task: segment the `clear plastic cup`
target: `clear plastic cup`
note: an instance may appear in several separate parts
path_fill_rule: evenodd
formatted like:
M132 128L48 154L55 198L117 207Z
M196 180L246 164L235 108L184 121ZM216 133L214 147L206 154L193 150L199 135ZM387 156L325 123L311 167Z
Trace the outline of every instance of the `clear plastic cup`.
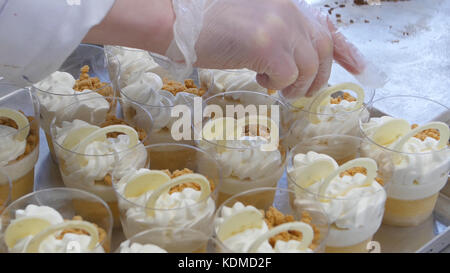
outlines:
M95 224L99 229L99 242L91 252L110 252L112 224L112 217L111 212L107 204L97 196L82 190L65 188L51 188L30 193L13 202L6 208L1 216L1 235L0 250L7 252L25 252L25 244L19 242L27 236L34 236L43 231L38 224L26 223L30 225L30 229L24 231L17 240L13 248L8 248L5 239L5 233L9 225L18 219L17 214L17 210L25 210L20 218L27 217L40 218L49 221L50 218L55 219L55 212L50 212L48 208L42 207L49 207L57 212L65 220L71 220L76 216L81 216L82 220ZM58 248L50 248L49 252L79 252L84 250L77 247L80 246L77 239L65 238L61 240ZM65 229L64 231L69 233L80 234L76 229L69 230ZM55 231L60 237L62 229ZM54 221L52 225L57 225ZM34 208L29 206L35 206Z
M5 208L9 203L11 199L11 181L9 177L4 173L0 171L0 214L2 213Z
M120 247L116 251L116 253L159 253L165 251L169 253L214 253L217 249L218 244L216 240L209 235L194 229L184 228L161 227L159 228L155 228L141 232L133 236L129 239L121 243Z
M204 151L193 146L183 144L167 143L163 143L146 146L149 161L145 164L134 164L134 168L130 168L128 173L120 179L113 175L114 188L119 201L119 206L122 225L125 236L129 238L138 233L148 229L162 227L171 227L179 229L188 228L198 230L206 234L211 234L211 222L216 208L217 192L221 185L221 176L220 167L217 161L210 155ZM126 187L133 178L133 176L144 171L151 170L169 170L173 175L176 170L181 171L187 168L197 174L205 176L213 186L213 190L206 196L200 200L195 198L202 198L200 197L189 197L189 193L185 193L185 189L179 189L181 192L179 196L171 198L173 193L166 195L164 190L157 195L154 205L148 205L149 200L153 192L157 192L158 186L152 190L146 191L135 197L127 197L125 194ZM130 161L129 157L125 156L122 161ZM117 165L122 165L121 161L118 161ZM170 190L174 190L173 186Z
M373 236L381 225L386 197L386 187L390 172L382 173L378 167L377 178L381 183L374 184L365 190L360 190L361 184L358 180L346 181L342 180L343 185L348 185L343 188L335 186L342 181L335 182L333 186L334 194L322 192L318 183L326 183L327 178L332 181L337 175L331 175L339 167L351 160L361 157L361 151L364 140L357 137L341 135L327 135L313 138L300 143L290 151L287 164L287 175L289 188L296 193L296 198L303 200L315 199L321 204L328 215L330 222L330 229L325 251L330 252L368 252L367 244L371 241ZM325 164L310 173L308 166L320 163L324 158L308 152L313 152L331 157L337 163L334 167L330 164ZM307 154L301 163L294 164L294 157L298 154ZM345 171L353 169L343 167L341 174ZM354 177L356 173L347 174ZM365 169L367 175L366 167L357 165Z
M133 157L138 162L145 162L147 158L147 153L144 147L148 143L152 128L152 117L145 109L134 103L115 97L100 97L89 99L81 100L65 108L65 112L54 119L51 125L51 132L59 167L64 184L68 187L82 189L100 196L110 206L114 216L115 224L119 225L119 214L117 200L112 185L112 172L123 173L129 168L133 166L134 162L128 162L118 167L114 164L129 152L133 150ZM83 140L97 130L114 125L125 125L133 128L138 134L137 145L130 144L130 137L115 135L114 130L110 132L101 134L100 138L106 135L107 139L102 139L94 138L87 143ZM84 151L78 150L83 143ZM86 108L95 109L95 111L87 111Z
M329 232L329 222L326 214L319 203L313 199L295 199L295 192L289 189L277 188L256 188L233 196L224 202L218 209L215 216L214 225L214 237L218 240L221 252L249 252L253 244L264 232L257 231L263 227L256 227L250 228L251 233L244 231L253 226L252 223L244 223L245 219L250 218L240 219L235 227L226 232L221 231L222 226L228 218L241 212L244 207L251 206L264 213L266 220L266 226L269 221L273 225L269 230L284 223L295 221L300 221L305 222L313 227L314 237L312 244L307 247L314 252L323 252ZM299 252L288 246L277 246L278 242L271 241L272 247L278 247L276 252ZM275 196L273 203L260 202L259 197L262 194ZM269 250L262 251L261 248L256 248L258 252L272 252ZM294 198L296 202L289 202L290 198ZM224 215L224 208L228 208L228 212ZM283 241L296 239L290 238L284 238ZM243 236L238 233L245 233ZM279 211L274 213L274 209ZM228 223L228 227L233 226ZM233 211L229 212L231 207Z
M56 163L52 139L50 133L50 124L54 118L62 114L67 106L81 100L105 95L114 97L116 88L110 78L108 71L108 67L103 48L99 46L86 44L80 44L75 50L64 62L58 71L68 73L76 79L80 77L80 69L87 64L90 68L89 73L90 77L98 77L100 81L107 84L103 87L95 90L79 92L78 91L54 88L50 88L46 90L41 89L35 84L31 87L33 92L35 92L40 102L40 124L45 133L51 156Z
M255 188L264 187L275 187L282 176L284 171L284 164L287 153L286 138L289 130L288 111L286 106L277 98L261 93L249 91L234 91L218 94L213 96L204 101L203 108L203 116L205 116L201 122L194 120L193 131L195 132L196 144L210 154L215 156L222 167L223 181L222 186L219 191L219 204L232 196L241 192ZM211 117L208 111L209 106L217 108L227 117L232 117L236 118L236 114L231 112L227 113L227 108L236 107L235 109L250 109L241 117L248 117L258 115L264 118L272 119L278 128L278 142L273 144L278 144L276 148L268 150L264 147L265 142L261 141L262 137L260 135L258 142L246 139L240 138L236 140L210 140L203 138L202 131L205 125L214 120L217 116ZM260 197L261 200L265 200L270 205L274 199L273 192L265 192ZM258 126L267 126L268 123L263 122ZM276 139L269 141L274 142Z
M306 103L304 108L298 108L293 105L294 101L283 96L281 92L280 93L281 100L287 104L291 115L291 123L292 121L291 132L288 141L288 146L291 148L303 141L317 136L333 134L359 136L359 129L358 120L360 115L369 115L363 106L356 109L346 109L343 105L342 107L338 106L333 107L332 105L340 105L343 103L333 104L327 104L331 107L322 106L320 113L315 110L311 109L312 105L321 97L312 97L310 102ZM364 104L369 104L373 99L376 91L372 89L364 89ZM331 94L331 99L336 98L344 94L343 90ZM355 98L358 98L356 92L349 90L344 90Z
M365 156L374 158L377 162L382 162L392 157L392 172L383 223L396 226L415 226L421 224L431 215L436 203L440 190L446 185L450 168L450 149L446 146L439 150L428 150L424 141L427 137L422 140L423 146L423 152L415 152L404 145L400 147L394 147L396 142L400 142L399 138L394 142L387 144L381 144L375 140L374 130L379 127L375 123L377 117L384 116L380 110L389 108L393 118L406 120L409 124L405 124L407 130L412 124L424 125L429 122L442 120L448 126L450 108L438 102L422 97L400 95L387 97L377 100L367 106L371 118L361 117L360 122L360 129L367 142L363 150ZM397 130L398 136L404 136L405 132L401 131L402 126L397 125L391 130ZM406 140L407 144L413 137Z
M4 172L11 180L12 189L11 192L11 199L14 200L24 195L33 191L34 183L34 168L39 156L39 103L35 95L26 88L18 88L12 85L0 83L0 110L9 111L8 109L20 112L23 120L29 124L19 129L17 121L13 121L0 113L0 124L1 128L0 135L0 170Z
M154 60L160 60L150 57L138 59L121 67L121 72L118 79L121 97L136 103L147 109L152 115L154 123L151 139L151 144L162 143L180 143L193 145L192 134L187 139L180 139L174 138L171 131L173 125L179 117L176 108L182 106L183 115L192 115L188 118L192 119L194 112L194 98L203 98L208 91L213 82L212 75L207 74L209 78L204 75L201 79L196 69L186 80L192 80L197 89L203 89L206 93L201 95L184 92L179 92L174 89L173 92L160 89L160 84L164 79L173 80L173 77ZM157 75L157 77L148 82L142 79L141 73L151 72ZM186 105L191 113L187 113ZM200 100L199 106L202 104Z

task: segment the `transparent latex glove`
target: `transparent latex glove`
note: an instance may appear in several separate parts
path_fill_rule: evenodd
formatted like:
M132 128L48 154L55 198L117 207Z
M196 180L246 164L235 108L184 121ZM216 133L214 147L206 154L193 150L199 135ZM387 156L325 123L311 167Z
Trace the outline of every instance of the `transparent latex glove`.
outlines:
M330 74L333 58L347 70L367 83L379 85L383 75L365 61L361 53L338 32L329 19L302 1L294 0L172 0L176 17L174 27L174 38L166 54L178 67L178 74L181 75L184 67L196 66L204 68L228 69L235 68L246 68L256 71L259 84L270 89L282 90L284 97L291 98L309 96L327 84Z

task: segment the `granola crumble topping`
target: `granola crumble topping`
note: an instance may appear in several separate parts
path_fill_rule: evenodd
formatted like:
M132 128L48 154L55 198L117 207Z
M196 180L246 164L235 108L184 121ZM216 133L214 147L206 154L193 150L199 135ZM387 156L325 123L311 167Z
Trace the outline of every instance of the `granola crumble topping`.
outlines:
M335 98L331 98L330 103L333 104L339 104L342 100L346 100L350 102L356 101L356 98L351 95L351 94L347 92L343 92L343 94Z
M100 127L103 128L112 125L125 125L129 126L133 128L137 131L139 138L140 141L143 141L147 136L147 134L143 129L132 126L125 121L116 117L116 116L111 114L107 116L106 121L101 124ZM118 134L119 135L124 133L115 132L112 132L107 134L108 139L109 138L117 138Z
M61 240L62 240L65 234L69 233L81 235L88 235L90 234L86 231L82 229L72 228L71 228L63 230L58 236L57 234L56 239ZM101 242L105 239L106 235L106 231L93 222L92 224L97 228L99 235L99 242ZM71 219L73 220L77 220L81 221L84 219L80 216L75 216Z
M184 80L184 84L182 83L164 78L163 81L163 85L162 90L165 90L175 95L180 92L184 92L193 94L199 96L203 96L206 92L207 91L203 88L199 88L197 87L192 79L188 79Z
M360 173L364 175L367 175L367 171L366 168L362 167L354 167L340 173L340 177L342 178L344 176L353 176L357 174L358 173ZM380 177L376 177L375 179L379 184L383 186L384 184L384 180Z
M430 137L436 140L440 140L440 134L439 130L435 129L427 129L420 132L418 134L414 135L414 137L419 139L422 141L423 141L428 137ZM410 129L414 129L418 127L418 124L413 124Z
M113 90L111 86L108 86L108 83L101 82L99 78L97 77L90 77L89 74L90 67L88 65L84 65L80 70L80 74L79 79L77 79L73 89L80 92L87 89L94 91L98 93L103 96L110 97L114 95L114 94Z
M191 188L195 190L200 191L200 187L197 183L188 182L173 187L169 190L169 194L172 194L176 192L181 192L186 188ZM190 174L194 173L193 171L187 168L182 169L184 170L176 170L171 173L169 170L161 170L163 171L169 175L172 179L186 174ZM207 178L210 184L211 191L214 191L215 187L214 183L211 179Z
M265 213L265 221L269 228L270 229L282 224L296 221L292 215L286 215L281 212L277 209L271 206ZM269 242L273 248L277 242L275 241L281 240L286 242L290 240L296 240L301 241L302 237L302 233L298 231L292 230L280 233L270 238ZM313 229L314 233L314 237L312 242L309 248L314 250L318 245L320 238L320 230L313 224L311 224L312 220L311 216L307 212L303 212L302 216L300 221L309 224Z

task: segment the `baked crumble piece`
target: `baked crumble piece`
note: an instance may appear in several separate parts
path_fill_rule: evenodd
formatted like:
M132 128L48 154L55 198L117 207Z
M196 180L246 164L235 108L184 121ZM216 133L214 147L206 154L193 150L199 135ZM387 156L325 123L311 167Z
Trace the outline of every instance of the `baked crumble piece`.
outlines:
M203 96L206 92L207 91L203 88L199 88L197 87L192 79L188 79L184 80L184 84L182 83L164 78L163 81L163 85L162 90L165 90L171 93L175 96L177 93L182 92L190 93L199 96Z
M116 116L111 114L106 117L105 123L104 121L100 126L102 128L112 125L125 125L129 126L133 128L137 131L139 139L142 142L147 136L147 134L143 129L135 127L129 124L125 121L116 117ZM108 139L109 138L117 138L118 134L119 135L124 133L115 132L112 132L107 134Z
M98 93L103 96L110 97L112 97L114 94L112 87L108 85L108 83L101 82L99 78L97 77L90 77L89 74L90 67L88 65L84 65L80 70L80 74L79 79L77 79L73 89L80 92L87 89L94 91Z
M351 95L351 94L347 92L343 92L342 94L334 98L331 98L330 103L333 104L339 104L342 100L346 100L350 102L356 101L356 98Z
M414 135L414 137L419 139L422 141L423 141L428 137L430 137L436 140L440 140L440 134L439 130L435 129L427 129L420 132L418 134ZM418 127L418 124L413 124L410 129L414 129Z
M342 178L344 176L353 176L358 173L360 173L364 175L367 175L367 171L366 168L362 167L354 167L340 173L340 177ZM380 177L376 177L375 179L380 185L384 186L384 180Z
M65 234L69 233L81 235L88 235L90 234L86 231L82 229L73 228L69 228L64 230L61 233L55 237L57 238L55 239L62 240ZM99 242L103 242L103 241L106 237L106 231L94 223L92 223L97 229L98 230L99 238ZM71 219L73 220L77 220L81 221L84 219L80 216L75 216Z
M11 162L19 161L25 157L33 151L37 146L39 142L39 136L38 127L37 129L34 122L33 124L34 118L33 116L27 116L25 115L23 111L19 110L19 112L20 112L27 117L29 124L30 128L28 136L26 138L26 147L24 153ZM18 126L14 120L4 117L0 117L0 125L2 125L14 128L14 129L18 129Z
M176 192L181 192L186 188L191 188L195 190L200 191L200 187L197 183L188 182L173 187L169 190L169 194L172 194ZM176 170L171 173L169 170L161 170L163 171L171 177L172 179L186 174L190 174L194 173L193 171L187 168L182 169L184 170ZM214 183L211 179L207 178L210 184L211 191L214 191L215 187Z
M274 207L270 207L265 213L265 221L269 228L270 229L282 224L296 221L292 215L286 215L284 214ZM269 242L273 248L277 242L275 241L281 240L286 242L290 240L296 240L301 241L302 237L302 233L298 231L294 230L290 230L278 234L270 238ZM309 248L314 250L318 245L320 238L320 231L315 225L311 224L312 218L307 212L303 212L300 221L310 225L313 229L314 233L314 237L312 242Z

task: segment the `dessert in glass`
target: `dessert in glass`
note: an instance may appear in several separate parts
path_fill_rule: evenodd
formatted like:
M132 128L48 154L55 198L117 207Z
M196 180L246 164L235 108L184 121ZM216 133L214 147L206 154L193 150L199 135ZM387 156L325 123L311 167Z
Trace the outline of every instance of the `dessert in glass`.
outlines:
M8 84L0 83L0 171L4 172L11 180L11 199L14 200L24 195L33 191L34 183L34 168L39 156L39 104L35 95L31 93L29 89L22 89ZM0 182L0 193L9 189L6 179Z
M125 175L117 177L113 174L114 188L118 197L121 220L124 233L127 238L148 229L162 227L172 227L178 231L188 228L198 230L206 234L211 234L211 223L216 208L217 188L220 188L221 179L219 165L213 157L200 149L184 144L163 143L146 146L149 161L145 164L135 164L129 167ZM169 159L180 153L188 155L184 160L173 161ZM161 155L161 160L152 161L153 151ZM131 158L125 157L116 163L119 166L123 165L122 161L128 162Z
M0 171L0 184L1 182L0 191L0 214L2 213L4 209L8 204L10 200L11 196L11 181L9 177L4 173Z
M324 249L329 226L327 217L320 204L313 200L297 200L289 205L287 196L295 194L291 190L279 188L257 188L236 195L225 201L217 210L214 222L214 234L224 252L251 253L307 253L320 252ZM276 201L270 204L258 202L258 196L266 192L276 196Z
M93 194L78 189L60 188L52 188L34 192L20 198L9 205L1 216L1 239L0 246L2 251L16 253L100 253L109 252L111 239L112 221L111 211L105 202ZM81 201L85 201L94 204L97 213L93 214L85 210L79 210L76 204Z
M225 92L241 90L258 92L274 96L277 96L277 91L272 89L268 89L263 87L259 85L256 79L257 73L254 71L246 69L230 69L226 70L210 69L199 69L199 75L200 81L206 83L210 88L207 96Z
M84 99L91 98L113 97L115 93L115 88L111 82L108 72L103 48L98 46L82 44L73 52L58 70L50 75L46 78L32 86L32 90L36 93L40 103L40 124L45 133L50 152L55 161L54 147L50 133L50 125L53 119L64 112L65 108L69 105ZM95 109L84 109L87 111L92 111Z
M391 158L392 162L392 171L383 223L396 226L413 226L421 224L431 215L436 203L440 190L446 185L450 168L449 130L448 119L449 107L425 98L410 96L390 96L375 101L367 107L371 115L369 119L361 117L361 132L368 141L363 147L364 156L370 157L381 163ZM392 116L387 116L378 111L391 106ZM445 113L441 118L447 122L439 121L438 113Z
M219 204L235 194L251 189L261 187L275 187L284 172L284 165L287 152L285 144L285 138L288 131L286 114L288 114L287 107L278 99L265 94L249 91L235 91L217 94L204 101L203 114L204 118L201 123L194 123L194 129L197 146L215 156L222 168L223 183L219 191ZM262 202L273 203L273 192L262 192L260 198Z
M304 140L317 136L334 134L359 136L359 131L358 120L360 115L368 115L367 110L364 109L363 105L372 101L375 91L368 89L365 90L357 84L351 83L343 83L325 88L317 92L311 97L304 97L293 99L285 97L280 93L282 100L288 104L292 117L292 122L291 133L288 140L288 145L291 148Z
M384 178L377 172L378 168L374 159L359 157L362 139L350 136L334 136L338 138L354 138L359 151L355 158L340 164L332 156L335 152L334 146L327 152L322 145L318 150L311 149L312 145L297 144L290 152L287 165L288 187L295 191L295 199L303 200L314 199L320 203L328 216L330 224L330 228L326 245L325 252L368 252L367 244L371 241L373 236L381 225L386 197L386 192L384 186Z
M172 133L172 126L179 117L179 111L175 112L177 105L186 115L189 110L192 117L193 114L194 98L202 98L208 90L208 86L199 82L197 73L195 71L190 78L183 79L183 82L176 81L167 71L161 71L162 68L158 66L154 60L150 56L146 59L139 59L126 65L121 65L121 72L118 80L119 84L121 97L127 99L143 106L152 114L153 120L153 131L151 137L151 143L163 143L174 142L188 144L193 144L192 139L192 135L188 138L179 139L174 137Z
M129 239L121 243L119 247L116 251L118 253L205 253L216 250L214 248L217 243L211 236L197 230L186 228L187 229L182 229L170 227L161 227L144 231L133 236Z
M112 184L112 171L119 177L136 164L144 164L147 159L147 152L144 146L148 143L152 123L150 114L143 108L130 102L124 102L121 98L109 97L102 97L82 100L66 107L63 113L55 118L51 125L51 133L55 146L55 150L62 179L67 187L82 189L100 196L111 208L116 224L119 224L119 215L117 201ZM129 150L131 156L127 156L128 161L122 161L122 165L116 166L116 161L120 160ZM121 110L132 106L134 110L131 114L127 111ZM89 209L88 204L85 209Z

